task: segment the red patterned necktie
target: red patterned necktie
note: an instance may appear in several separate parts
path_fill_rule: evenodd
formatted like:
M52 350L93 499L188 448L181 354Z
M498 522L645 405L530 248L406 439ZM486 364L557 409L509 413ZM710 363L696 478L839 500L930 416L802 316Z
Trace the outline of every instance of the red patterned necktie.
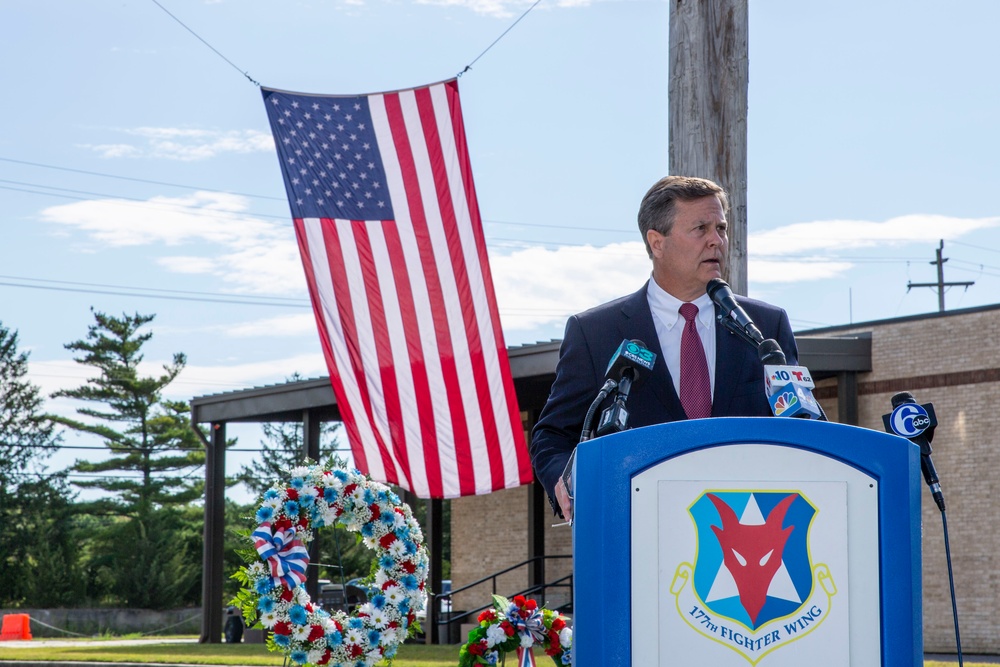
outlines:
M697 330L696 319L699 309L693 303L683 303L680 308L680 313L685 321L681 343L680 368L680 400L686 414L690 419L710 417L712 408L711 389L708 367L703 345Z

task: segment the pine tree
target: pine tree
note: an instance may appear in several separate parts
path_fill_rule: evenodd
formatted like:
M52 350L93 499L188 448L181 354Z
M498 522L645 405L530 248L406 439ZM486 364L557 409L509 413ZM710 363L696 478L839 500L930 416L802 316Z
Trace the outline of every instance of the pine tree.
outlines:
M71 429L99 436L110 451L111 458L96 462L78 460L73 467L75 472L93 474L121 472L127 475L74 482L79 487L103 490L109 496L92 504L108 513L146 518L153 508L184 504L201 496L203 483L197 475L192 479L193 469L205 464L204 450L189 419L189 406L183 402L164 400L162 393L184 368L187 359L183 353L175 353L171 363L165 364L161 376L141 376L138 369L143 360L142 347L152 338L152 332L139 332L155 315L124 314L119 318L92 310L96 323L89 326L86 338L64 346L77 354L75 361L98 370L98 376L78 388L56 392L54 396L71 398L105 406L101 408L82 407L76 411L89 421L58 417L58 421Z

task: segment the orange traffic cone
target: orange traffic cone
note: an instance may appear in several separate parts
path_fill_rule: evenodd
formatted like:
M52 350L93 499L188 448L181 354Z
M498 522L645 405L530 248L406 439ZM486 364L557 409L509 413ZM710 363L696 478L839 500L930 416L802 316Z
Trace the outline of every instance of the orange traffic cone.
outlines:
M2 628L0 631L0 641L17 640L31 640L32 638L30 627L30 618L28 614L8 614L3 617Z

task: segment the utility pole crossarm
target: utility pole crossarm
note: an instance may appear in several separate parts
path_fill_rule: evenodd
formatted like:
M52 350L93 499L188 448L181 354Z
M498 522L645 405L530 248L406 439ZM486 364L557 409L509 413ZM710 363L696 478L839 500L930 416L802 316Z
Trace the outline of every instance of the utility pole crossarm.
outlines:
M939 246L936 252L936 260L930 262L931 265L936 265L937 269L937 282L933 283L918 283L908 282L907 287L907 292L914 287L926 287L936 289L938 293L939 312L944 312L945 308L944 297L945 287L961 286L967 288L975 284L974 281L949 282L944 281L943 267L948 258L942 258L943 248L943 240L940 240Z

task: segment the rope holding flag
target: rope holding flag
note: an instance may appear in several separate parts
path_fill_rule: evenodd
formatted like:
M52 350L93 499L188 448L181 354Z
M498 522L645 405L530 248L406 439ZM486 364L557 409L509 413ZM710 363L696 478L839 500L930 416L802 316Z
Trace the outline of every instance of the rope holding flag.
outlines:
M418 88L361 96L322 96L261 88L274 136L325 359L357 467L378 481L398 485L423 498L447 498L486 493L532 482L532 474L501 328L469 158L456 79Z

